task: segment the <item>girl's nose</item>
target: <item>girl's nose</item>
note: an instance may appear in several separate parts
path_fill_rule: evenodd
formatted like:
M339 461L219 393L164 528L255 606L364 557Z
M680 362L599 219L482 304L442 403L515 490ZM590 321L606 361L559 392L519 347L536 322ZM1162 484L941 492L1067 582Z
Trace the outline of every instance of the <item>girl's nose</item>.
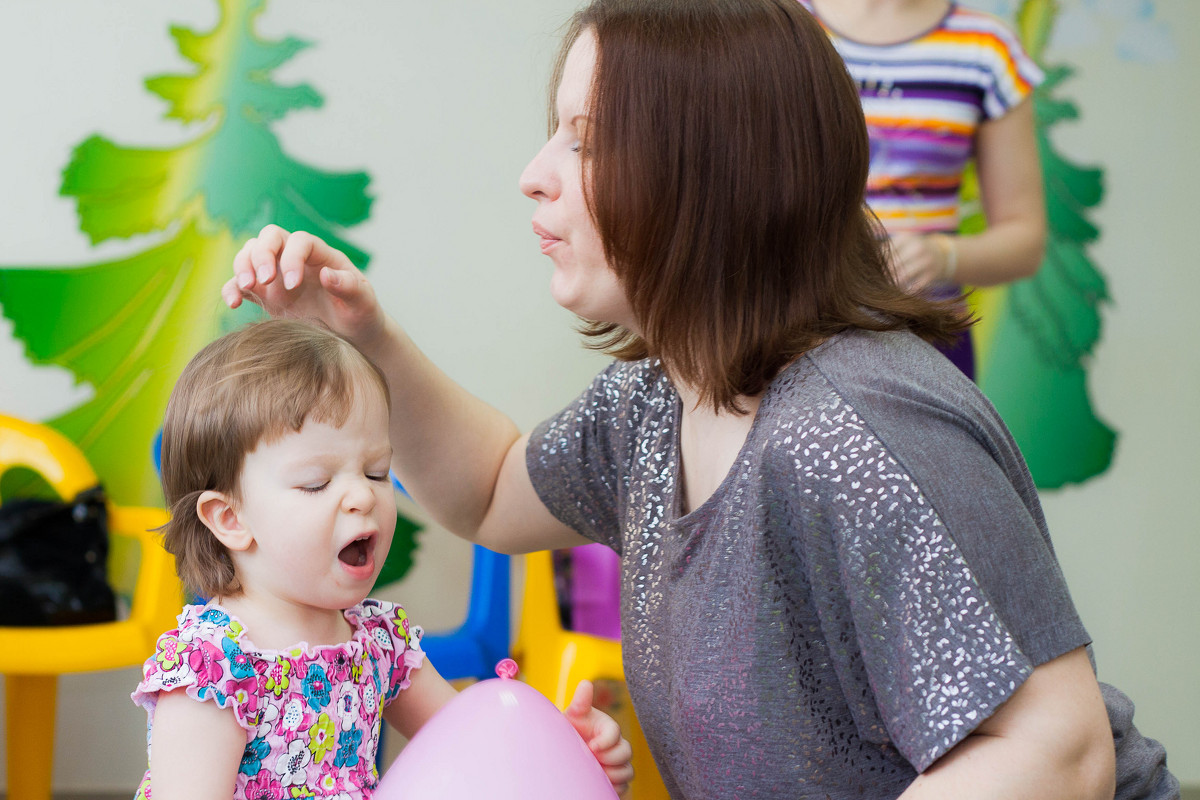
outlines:
M343 510L349 513L369 513L374 507L376 503L376 496L370 479L364 476L362 478L353 482L344 493L342 503Z
M549 151L553 140L547 142L527 165L520 176L519 185L523 194L532 199L553 199L557 196L558 184L550 167Z

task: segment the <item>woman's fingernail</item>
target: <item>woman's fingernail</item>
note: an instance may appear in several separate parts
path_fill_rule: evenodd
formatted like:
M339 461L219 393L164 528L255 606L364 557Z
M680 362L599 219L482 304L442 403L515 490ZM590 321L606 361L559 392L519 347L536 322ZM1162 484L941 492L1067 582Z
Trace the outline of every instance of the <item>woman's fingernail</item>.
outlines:
M257 275L259 280L265 282L270 278L270 267L267 265L261 265L256 268Z
M240 288L247 289L251 286L254 280L253 276L249 273L243 272L237 276L237 283Z
M294 273L285 273L283 277L284 288L289 290L294 288L298 282L298 276Z

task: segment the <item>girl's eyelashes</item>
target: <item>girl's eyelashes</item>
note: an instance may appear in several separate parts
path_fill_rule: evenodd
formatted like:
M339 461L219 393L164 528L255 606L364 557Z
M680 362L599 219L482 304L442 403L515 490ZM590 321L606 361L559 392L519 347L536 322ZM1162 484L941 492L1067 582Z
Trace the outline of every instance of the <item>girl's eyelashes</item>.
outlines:
M382 473L367 473L367 477L372 481L383 482L389 481L390 478L388 472Z
M301 486L297 487L302 492L310 494L315 494L320 492L327 487L329 482L325 480L325 482L318 484Z
M574 153L580 153L582 150L582 145L580 141L576 140L570 147L570 151Z

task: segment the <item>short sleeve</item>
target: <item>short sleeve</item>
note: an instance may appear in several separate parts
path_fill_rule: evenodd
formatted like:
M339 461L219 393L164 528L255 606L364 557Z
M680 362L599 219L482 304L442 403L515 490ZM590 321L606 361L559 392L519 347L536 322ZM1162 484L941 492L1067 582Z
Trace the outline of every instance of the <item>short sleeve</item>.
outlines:
M624 365L614 364L600 374L580 396L556 416L541 423L531 434L526 451L526 463L535 491L550 512L563 523L587 538L620 549L618 502L621 485L616 452L620 446L620 411L631 406L630 392L635 389Z
M813 575L813 586L825 598L818 604L827 641L852 636L856 646L833 654L844 687L871 687L875 708L859 708L858 715L878 716L894 747L920 772L969 734L1016 690L1032 671L1034 665L980 583L978 576L926 497L877 440L865 433L858 449L848 454L854 470L840 480L832 473L801 481L801 492L827 492L818 506L830 536L827 552L808 563L833 565L826 575ZM876 719L859 719L860 729L871 729Z
M412 623L406 611L399 604L367 598L362 604L362 625L367 628L374 643L382 652L386 663L390 665L384 693L384 705L388 705L405 689L411 684L412 671L423 665L426 655L421 646L422 628Z
M852 637L855 647L832 649L835 665L861 731L884 727L893 746L921 772L962 740L1011 696L1039 664L1089 643L1047 537L1035 493L1018 451L985 399L949 364L935 354L925 345L910 351L905 369L895 371L877 359L859 363L849 342L837 361L822 362L823 372L850 395L831 391L818 411L814 437L797 461L797 490L814 536L801 539L827 642ZM869 384L856 377L867 362L874 365ZM854 702L868 687L872 702ZM940 380L912 380L914 371Z
M1025 51L1016 35L1000 20L992 18L989 25L983 28L980 39L981 60L990 73L991 79L984 92L984 113L987 119L995 119L1003 116L1029 96L1044 79L1042 70Z
M242 650L236 639L239 630L226 614L216 609L209 609L197 615L186 609L179 617L179 627L163 634L157 639L155 652L143 665L143 678L131 696L134 703L152 713L160 692L182 690L197 701L214 703L221 708L231 708L239 725L248 731L255 727L253 702L247 702L258 692L258 676L251 660Z

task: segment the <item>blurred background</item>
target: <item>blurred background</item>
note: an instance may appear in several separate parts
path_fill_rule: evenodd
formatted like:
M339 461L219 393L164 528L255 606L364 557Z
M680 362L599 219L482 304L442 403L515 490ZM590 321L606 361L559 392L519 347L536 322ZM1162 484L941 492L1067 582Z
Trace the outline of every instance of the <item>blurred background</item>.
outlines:
M443 3L204 0L7 0L0 4L0 71L5 80L0 130L0 412L53 424L81 445L118 502L158 504L149 444L174 376L200 344L239 321L223 312L216 291L246 233L287 217L341 240L360 256L388 310L453 378L528 428L572 400L606 360L581 348L570 317L547 294L549 269L529 228L533 204L517 191L517 176L545 139L545 90L561 27L577 3L566 0ZM1200 625L1200 525L1197 521L1200 371L1194 310L1200 291L1188 190L1200 184L1200 163L1190 142L1200 123L1198 103L1200 6L1187 0L1065 0L1034 4L1046 18L1037 52L1044 66L1066 68L1049 99L1071 108L1042 130L1064 177L1104 191L1084 198L1048 179L1048 189L1075 197L1075 246L1090 270L1083 282L1026 287L1039 316L1053 322L1065 303L1085 320L1027 369L1026 383L984 382L1014 429L1028 429L1023 448L1041 448L1062 462L1082 461L1089 444L1040 432L1037 421L1084 414L1115 435L1099 465L1066 479L1038 479L1058 554L1095 647L1100 676L1135 699L1138 727L1167 746L1170 766L1186 786L1200 786ZM56 793L132 793L145 768L145 717L128 699L140 672L132 668L60 680L54 783ZM454 627L466 611L471 549L407 505L400 511L419 528L408 540L415 566L384 592L430 631ZM1005 358L1004 318L1022 318L1015 296L982 297L989 358ZM1013 20L1030 3L979 0L971 4ZM1067 370L1078 397L1067 397L1048 372ZM205 79L147 79L198 74L186 51L206 66ZM238 130L225 107L248 109Z

